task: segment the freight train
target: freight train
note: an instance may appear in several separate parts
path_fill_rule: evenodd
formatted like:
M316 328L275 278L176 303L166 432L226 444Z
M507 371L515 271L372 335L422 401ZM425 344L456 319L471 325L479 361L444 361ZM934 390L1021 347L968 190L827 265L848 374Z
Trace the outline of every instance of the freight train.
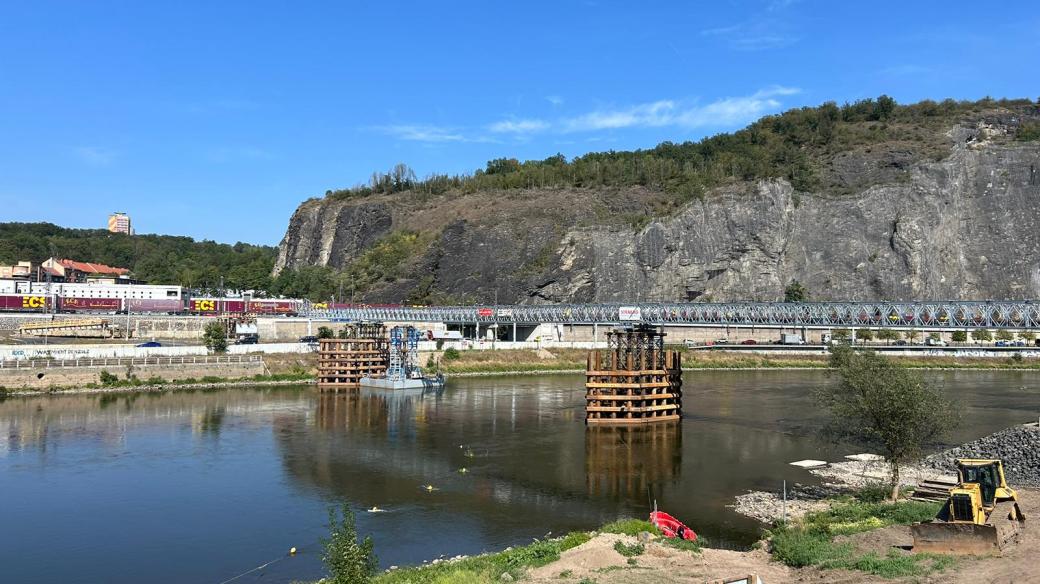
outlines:
M304 301L292 299L217 298L208 296L193 296L178 286L61 284L53 284L50 293L46 293L43 285L18 282L21 291L11 290L12 286L0 286L0 311L11 312L113 314L135 313L146 314L219 315L277 315L294 316L303 309Z

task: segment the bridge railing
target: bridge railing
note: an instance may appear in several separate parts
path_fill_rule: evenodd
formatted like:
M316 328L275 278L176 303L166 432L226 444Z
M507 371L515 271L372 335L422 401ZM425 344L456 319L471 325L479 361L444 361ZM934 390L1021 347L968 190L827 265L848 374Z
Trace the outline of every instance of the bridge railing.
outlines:
M313 310L306 313L308 317L350 321L414 322L442 322L452 324L535 324L546 323L569 324L618 324L624 322L640 322L654 325L761 326L855 328L913 327L925 329L1040 328L1040 301L1018 301L842 302L794 303L737 302L729 303L633 303L442 307L360 307L329 310Z

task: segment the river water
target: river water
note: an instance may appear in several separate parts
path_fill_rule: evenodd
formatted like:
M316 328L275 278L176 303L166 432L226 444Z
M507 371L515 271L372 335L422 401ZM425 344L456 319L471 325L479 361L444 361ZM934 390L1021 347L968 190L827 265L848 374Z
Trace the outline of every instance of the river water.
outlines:
M681 423L637 429L586 428L583 423L583 377L571 375L455 379L440 393L321 395L308 386L147 394L7 398L0 406L0 582L219 583L269 561L278 560L233 582L287 582L321 577L319 546L330 503L346 502L357 512L359 531L372 535L382 567L415 563L441 556L501 549L547 534L592 528L623 515L645 517L651 499L717 544L746 547L758 537L760 525L727 509L734 496L749 489L779 489L781 481L812 483L811 475L787 463L804 458L838 459L856 449L820 443L814 436L820 422L809 394L828 379L824 373L811 371L691 372L684 374L684 418ZM1039 374L1026 372L953 372L932 374L964 408L965 416L949 440L957 444L1033 418L1040 412ZM284 553L293 545L302 551L293 558ZM387 512L366 513L373 505Z

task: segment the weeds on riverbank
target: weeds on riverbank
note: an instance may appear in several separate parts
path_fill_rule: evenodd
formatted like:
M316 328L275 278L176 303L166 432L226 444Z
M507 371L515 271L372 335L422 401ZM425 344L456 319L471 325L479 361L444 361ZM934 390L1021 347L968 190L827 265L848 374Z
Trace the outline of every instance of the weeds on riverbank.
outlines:
M905 525L930 519L937 513L940 503L902 501L893 503L872 501L861 498L844 498L833 503L829 509L809 514L797 522L776 526L768 532L769 546L773 558L793 567L813 566L828 569L845 569L861 571L887 578L921 575L944 570L954 564L953 558L928 554L907 554L891 549L883 556L875 552L859 553L851 542L834 540L838 536L847 536L897 524Z
M458 582L477 584L499 580L502 574L508 573L512 578L517 579L528 569L543 566L559 559L562 552L580 545L591 539L591 534L583 532L572 532L562 538L539 540L527 545L506 550L502 552L466 558L456 561L399 569L377 575L372 582L376 584L445 584Z
M313 379L312 374L296 372L264 375L260 374L249 377L228 378L215 376L192 377L173 380L168 380L159 376L152 376L143 380L132 374L124 379L110 373L103 369L99 375L100 384L91 383L82 387L86 389L112 389L163 386L170 386L204 384L239 383L251 381L260 382L285 381L307 381Z
M323 550L321 559L331 576L325 581L335 584L363 584L371 581L378 568L378 562L373 550L374 545L370 537L359 540L356 529L355 515L345 504L339 509L329 508L329 537L321 540Z

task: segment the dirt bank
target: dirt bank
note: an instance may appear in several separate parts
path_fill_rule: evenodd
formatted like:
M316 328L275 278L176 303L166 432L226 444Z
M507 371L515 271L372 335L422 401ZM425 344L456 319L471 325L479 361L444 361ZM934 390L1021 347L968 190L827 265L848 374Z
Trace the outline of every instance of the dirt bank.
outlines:
M675 548L656 541L645 544L643 552L628 558L615 549L616 542L621 541L624 546L635 546L638 540L630 535L600 534L585 544L563 552L559 560L529 572L527 581L544 584L589 581L625 584L643 584L673 582L700 583L757 573L768 584L795 582L826 582L830 584L893 582L938 582L958 584L1040 582L1040 564L1034 561L1040 554L1040 522L1035 519L1026 523L1018 544L1005 551L1002 557L958 558L951 567L931 573L888 579L860 571L793 568L773 560L765 550L735 551L704 548L699 553ZM881 557L911 554L912 539L908 526L894 525L839 539L852 544L858 554L874 553ZM1026 514L1035 518L1040 506L1040 489L1023 490L1018 491Z

